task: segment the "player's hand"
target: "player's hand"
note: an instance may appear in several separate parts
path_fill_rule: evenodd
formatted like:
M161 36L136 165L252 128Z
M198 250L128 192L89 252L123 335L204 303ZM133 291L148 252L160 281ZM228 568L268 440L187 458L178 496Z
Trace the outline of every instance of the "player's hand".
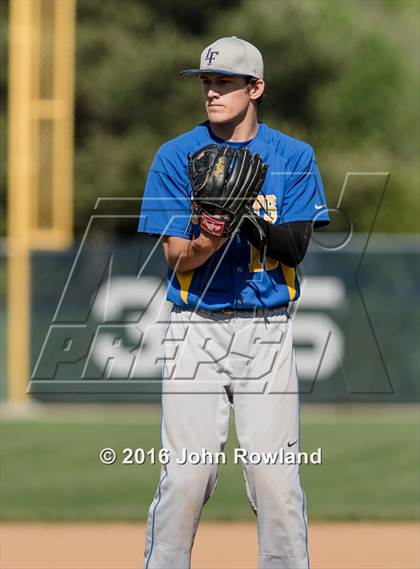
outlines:
M192 190L191 197L191 204L193 215L197 214L200 218L199 224L201 229L212 235L222 236L228 236L232 235L244 214L253 215L252 205L257 197L264 183L268 166L262 160L259 154L250 152L247 148L233 149L228 145L209 144L198 150L193 154L188 156L188 171Z

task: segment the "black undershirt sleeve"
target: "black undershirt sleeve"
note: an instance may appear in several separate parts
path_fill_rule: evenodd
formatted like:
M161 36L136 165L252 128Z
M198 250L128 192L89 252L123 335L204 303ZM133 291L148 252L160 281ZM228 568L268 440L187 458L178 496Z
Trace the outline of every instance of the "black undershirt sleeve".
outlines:
M306 253L311 235L312 225L312 221L295 221L278 225L275 225L266 221L262 218L258 216L257 220L266 235L265 239L262 240L256 227L246 218L243 219L240 228L241 234L246 237L251 244L259 250L265 249L266 255L290 267L296 267L303 259Z

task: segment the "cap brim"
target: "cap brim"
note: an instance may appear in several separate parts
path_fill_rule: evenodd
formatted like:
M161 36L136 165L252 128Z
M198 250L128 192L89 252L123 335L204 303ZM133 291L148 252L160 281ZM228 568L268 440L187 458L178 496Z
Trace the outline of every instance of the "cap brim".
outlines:
M184 70L179 73L181 76L192 77L202 74L216 74L234 76L246 76L248 75L221 69L215 69L190 69Z

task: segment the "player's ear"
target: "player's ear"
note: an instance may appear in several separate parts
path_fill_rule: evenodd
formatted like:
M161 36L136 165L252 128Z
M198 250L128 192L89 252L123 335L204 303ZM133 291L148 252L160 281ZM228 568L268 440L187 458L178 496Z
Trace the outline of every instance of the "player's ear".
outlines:
M250 97L251 99L255 101L261 97L262 97L265 88L265 84L264 80L260 79L254 79L254 78L249 81L248 86Z

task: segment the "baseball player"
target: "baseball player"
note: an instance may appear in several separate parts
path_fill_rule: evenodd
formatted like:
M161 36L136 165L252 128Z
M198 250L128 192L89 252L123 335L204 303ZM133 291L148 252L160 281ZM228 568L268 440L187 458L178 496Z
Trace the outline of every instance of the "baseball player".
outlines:
M139 224L140 232L161 236L164 256L168 265L168 300L174 304L164 342L161 445L168 450L169 460L163 465L157 490L148 515L145 557L145 569L189 569L191 552L202 508L217 486L218 459L227 439L230 415L233 411L248 498L257 518L260 569L302 569L308 567L306 506L297 463L270 463L257 457L283 449L296 455L299 449L298 385L292 341L292 324L287 307L300 296L296 267L304 257L313 227L328 224L329 217L320 175L312 147L257 120L257 111L264 93L262 54L251 44L234 36L217 40L201 52L200 68L181 71L181 75L201 78L207 121L163 145L157 152L148 175Z

